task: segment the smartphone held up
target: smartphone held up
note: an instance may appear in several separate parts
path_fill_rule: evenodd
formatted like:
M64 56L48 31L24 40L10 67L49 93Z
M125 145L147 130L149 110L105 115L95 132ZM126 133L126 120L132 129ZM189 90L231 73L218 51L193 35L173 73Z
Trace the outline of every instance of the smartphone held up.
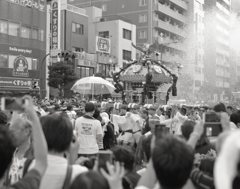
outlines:
M215 112L211 111L212 112L208 112L204 114L203 113L204 129L205 133L207 137L217 137L223 130L221 122L221 118L219 114Z
M106 162L109 162L111 165L113 162L113 152L109 150L105 150L107 151L99 151L98 156L97 154L98 162L98 169L102 168L106 171L107 171Z
M26 99L22 98L5 97L2 97L1 100L1 110L4 111L6 110L11 111L24 111L24 107L26 103Z

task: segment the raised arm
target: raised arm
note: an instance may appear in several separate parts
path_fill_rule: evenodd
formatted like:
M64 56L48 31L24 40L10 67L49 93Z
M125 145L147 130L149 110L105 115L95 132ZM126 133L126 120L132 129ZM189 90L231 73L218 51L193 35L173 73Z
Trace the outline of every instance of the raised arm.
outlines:
M195 126L193 131L190 136L189 140L187 142L194 150L198 141L202 135L204 131L204 123L202 121L198 121Z
M28 115L30 120L32 123L32 128L33 146L34 150L35 164L33 168L39 172L41 176L43 175L47 167L47 145L42 129L38 116L34 109L32 99L31 97L25 97L26 101L25 106L25 111Z

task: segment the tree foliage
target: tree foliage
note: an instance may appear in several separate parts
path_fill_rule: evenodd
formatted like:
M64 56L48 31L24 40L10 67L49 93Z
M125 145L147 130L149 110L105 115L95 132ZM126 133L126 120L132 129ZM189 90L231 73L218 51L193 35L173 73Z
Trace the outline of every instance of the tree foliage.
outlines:
M60 91L61 92L67 84L72 82L77 79L75 74L74 67L71 63L67 63L66 61L62 62L58 62L48 67L49 69L49 75L48 82L49 86L54 88L58 88Z

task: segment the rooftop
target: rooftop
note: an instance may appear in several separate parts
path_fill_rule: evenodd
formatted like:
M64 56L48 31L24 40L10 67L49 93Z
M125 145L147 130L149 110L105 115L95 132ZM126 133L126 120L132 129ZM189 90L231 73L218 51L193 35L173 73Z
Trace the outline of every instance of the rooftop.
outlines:
M74 13L86 16L86 10L69 4L62 4L61 7L62 10L66 10Z
M111 15L107 16L104 16L100 18L100 22L112 21L117 20L121 20L125 22L127 22L131 24L133 24L130 20L124 17L117 15Z

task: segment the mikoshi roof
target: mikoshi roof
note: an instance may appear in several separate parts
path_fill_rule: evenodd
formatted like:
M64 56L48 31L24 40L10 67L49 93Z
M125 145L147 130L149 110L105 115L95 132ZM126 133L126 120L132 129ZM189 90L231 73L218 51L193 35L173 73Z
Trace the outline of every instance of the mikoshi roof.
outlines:
M146 79L145 77L148 72L148 67L140 64L135 64L126 69L121 75L120 78L121 81L134 82L142 82L146 81ZM167 83L171 83L172 81L172 79L169 73L159 66L157 65L151 65L149 70L150 74L151 72L153 77L152 81L158 83L156 82Z

